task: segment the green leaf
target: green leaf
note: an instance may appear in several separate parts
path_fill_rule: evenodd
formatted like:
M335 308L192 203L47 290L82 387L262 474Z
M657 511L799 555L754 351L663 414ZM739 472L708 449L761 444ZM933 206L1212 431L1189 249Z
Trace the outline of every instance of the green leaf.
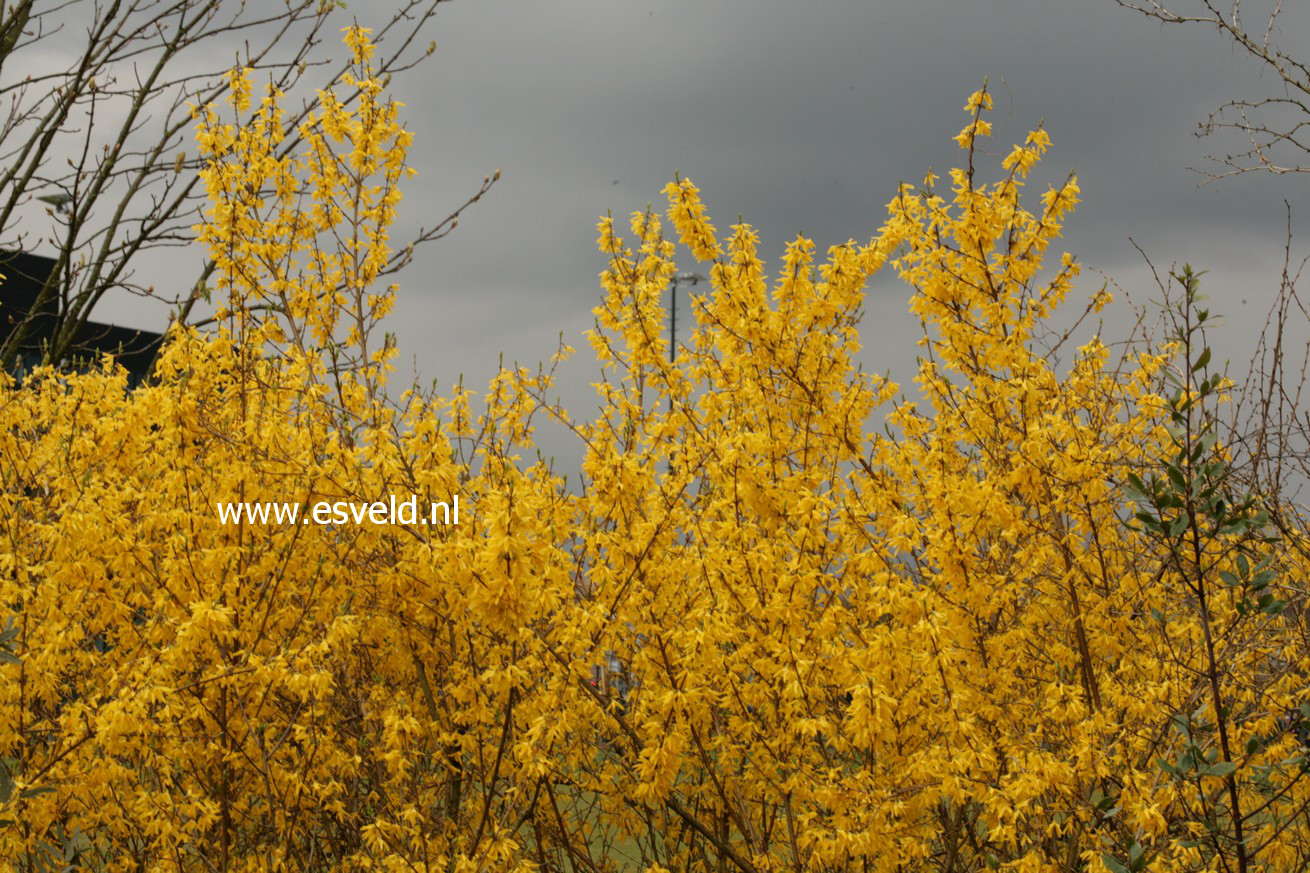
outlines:
M1102 863L1113 873L1130 873L1129 868L1122 863L1112 855L1108 853L1103 853L1102 858Z
M1211 351L1209 347L1205 347L1200 356L1190 370L1194 373L1204 368L1209 362L1211 358Z
M1185 491L1187 487L1187 483L1183 472L1180 468L1173 464L1167 464L1166 469L1169 480L1181 491Z
M1229 761L1213 763L1209 768L1209 775L1218 778L1225 778L1236 772L1236 763Z

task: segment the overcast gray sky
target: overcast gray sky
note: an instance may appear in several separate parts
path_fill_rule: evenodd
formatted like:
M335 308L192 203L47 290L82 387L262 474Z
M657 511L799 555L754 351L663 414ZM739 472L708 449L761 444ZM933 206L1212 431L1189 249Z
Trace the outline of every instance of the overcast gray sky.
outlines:
M961 156L951 139L964 124L963 102L987 78L995 95L993 164L1041 118L1054 142L1030 196L1077 170L1085 200L1066 225L1064 243L1086 266L1079 293L1091 294L1107 275L1141 300L1155 291L1131 237L1162 267L1186 261L1210 272L1205 285L1230 324L1217 338L1219 356L1244 357L1282 270L1286 199L1293 206L1297 251L1307 251L1307 178L1250 175L1202 187L1189 167L1241 144L1233 138L1196 139L1197 123L1226 100L1274 93L1275 81L1210 29L1159 25L1108 0L643 0L458 0L442 5L428 32L438 43L435 55L391 85L416 136L410 160L420 173L408 186L396 238L447 213L498 167L503 178L449 238L426 247L404 275L392 326L399 336L403 377L415 361L425 381L487 383L500 357L532 364L551 355L559 334L580 350L559 391L574 411L591 409L594 370L584 338L605 260L595 251L596 218L662 204L660 189L678 172L695 180L721 229L741 216L761 231L762 249L775 264L784 241L801 231L826 246L875 234L899 180L919 181L930 168L944 174ZM865 325L866 364L909 382L917 327L904 315L908 292L889 274L873 282ZM1290 48L1310 44L1310 11L1300 6L1283 13L1281 42ZM351 1L346 14L379 26L387 5Z
M584 339L604 262L595 249L595 221L608 210L619 216L661 201L660 189L677 171L697 182L720 228L742 216L762 232L762 250L775 260L785 240L802 231L824 247L851 238L866 241L875 233L898 182L952 167L960 155L951 139L964 124L963 101L987 77L995 94L994 159L1042 118L1054 142L1031 196L1075 169L1085 200L1066 225L1064 244L1086 265L1081 290L1089 294L1101 284L1098 269L1143 301L1155 291L1133 238L1161 267L1186 261L1210 272L1205 285L1230 324L1216 344L1241 354L1279 281L1288 199L1301 244L1309 215L1305 178L1250 175L1201 187L1195 167L1209 154L1241 145L1234 139L1194 137L1198 122L1227 99L1270 93L1275 83L1212 30L1159 25L1108 0L833 0L803 3L766 0L552 0L462 0L442 6L433 26L437 54L393 88L408 103L418 177L410 183L401 221L443 215L486 174L499 167L503 179L447 239L424 250L418 263L404 276L395 320L404 359L446 386L460 373L475 384L486 382L503 351L508 361L535 362L550 355L560 331L581 353L560 391L567 402L589 404L590 367ZM866 361L907 383L912 375L914 327L904 316L907 292L890 274L872 284L865 327ZM1306 9L1284 13L1282 40L1287 46L1307 45Z

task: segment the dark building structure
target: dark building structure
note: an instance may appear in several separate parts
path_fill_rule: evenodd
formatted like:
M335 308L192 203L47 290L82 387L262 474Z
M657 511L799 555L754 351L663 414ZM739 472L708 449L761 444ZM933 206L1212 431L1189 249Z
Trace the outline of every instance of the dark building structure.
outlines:
M36 300L55 266L54 259L28 253L0 252L0 275L6 277L0 283L0 345L6 342L17 325L28 319L32 320L32 329L19 352L16 370L19 378L42 361L44 349L61 324L61 300L55 295L38 308ZM135 385L145 377L162 340L162 334L88 321L74 335L69 365L82 366L96 363L102 354L112 355L128 372L131 383Z

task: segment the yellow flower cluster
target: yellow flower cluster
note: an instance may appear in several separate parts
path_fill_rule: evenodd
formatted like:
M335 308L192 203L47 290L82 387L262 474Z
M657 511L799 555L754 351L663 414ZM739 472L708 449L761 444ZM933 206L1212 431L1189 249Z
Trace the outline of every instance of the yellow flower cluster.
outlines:
M1129 518L1143 503L1124 488L1169 453L1168 405L1160 389L1179 347L1117 359L1094 337L1062 364L1045 319L1071 291L1079 267L1067 256L1043 274L1043 256L1079 192L1072 176L1033 215L1019 205L1023 181L1050 143L1039 129L1011 152L993 186L953 171L950 194L902 187L872 241L833 246L819 264L811 240L792 241L771 285L748 225L720 242L689 179L668 186L669 220L680 242L709 269L713 290L694 299L695 330L670 362L661 308L677 250L654 213L633 214L626 243L607 218L599 228L606 265L591 343L603 368L598 415L577 421L549 402L550 372L503 371L482 397L386 393L392 345L376 331L395 294L379 286L410 138L370 72L368 32L351 29L353 103L324 91L291 152L276 91L253 107L248 74L233 74L230 122L209 106L196 112L210 208L201 230L226 302L218 330L173 332L153 383L130 392L115 368L0 382L0 858L6 869L35 869L57 855L91 869L582 871L1217 870L1234 819L1264 870L1303 868L1310 840L1297 706L1305 693L1306 645L1290 613L1247 620L1239 598L1218 593L1198 612L1187 569ZM435 501L457 491L473 509L469 522L449 527L220 525L214 502L371 500L392 492ZM913 290L910 307L925 324L922 360L909 390L859 369L859 322L868 281L889 263ZM582 485L571 489L546 462L528 463L535 418L556 416L586 443ZM1214 572L1248 573L1223 545L1235 532L1208 540ZM969 100L968 163L991 101L983 90ZM1304 578L1291 548L1276 563L1287 578ZM1232 725L1221 757L1214 722ZM1228 672L1209 670L1217 644Z

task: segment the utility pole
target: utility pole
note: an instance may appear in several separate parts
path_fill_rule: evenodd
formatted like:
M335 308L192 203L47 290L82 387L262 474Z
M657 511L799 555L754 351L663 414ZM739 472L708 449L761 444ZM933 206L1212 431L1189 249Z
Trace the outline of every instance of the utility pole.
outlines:
M670 285L671 299L670 312L671 316L670 323L670 333L669 356L670 364L676 359L676 338L678 286L684 282L693 286L702 281L706 281L706 277L697 273L684 272L676 274L672 277Z
M669 359L671 366L676 359L677 349L676 338L678 289L680 284L686 283L694 286L702 281L706 281L706 277L697 273L684 272L673 275L670 284L671 301L670 306L670 328ZM671 452L668 464L669 473L672 474L674 467L674 460ZM673 398L671 393L668 400L670 416L673 411Z

